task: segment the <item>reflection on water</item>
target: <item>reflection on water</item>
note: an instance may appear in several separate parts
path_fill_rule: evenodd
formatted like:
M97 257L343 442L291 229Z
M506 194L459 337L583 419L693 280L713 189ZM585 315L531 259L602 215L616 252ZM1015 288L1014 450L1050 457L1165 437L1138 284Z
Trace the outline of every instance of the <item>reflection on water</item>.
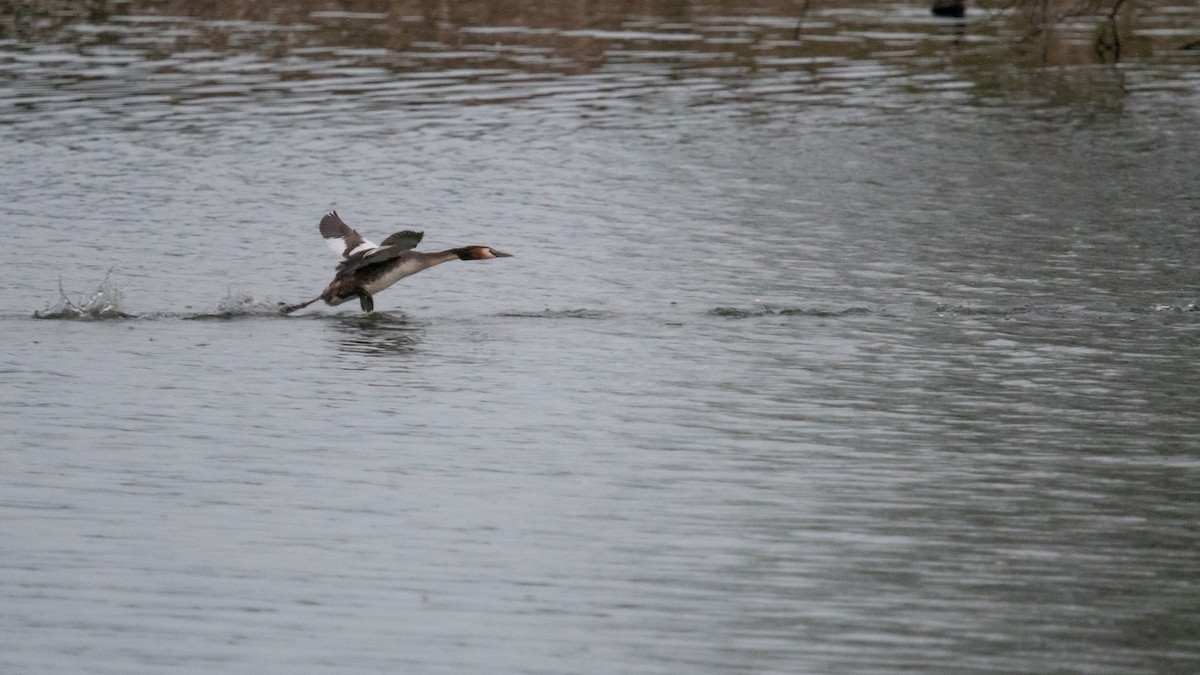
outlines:
M1001 10L977 6L966 21L939 20L918 3L764 0L730 6L672 0L644 1L633 13L625 3L606 1L565 5L555 2L393 2L381 11L370 3L338 3L337 9L317 3L244 0L198 4L190 2L99 2L73 7L52 3L14 3L3 6L4 32L23 40L69 40L85 45L128 45L165 55L198 50L250 51L302 65L304 58L328 50L342 62L404 70L489 66L513 71L582 73L629 59L678 60L688 68L729 66L772 67L802 56L861 58L871 53L916 48L923 52L922 42L984 44L1008 39L1024 45L1036 38L1036 48L1060 63L1109 58L1095 53L1095 31L1109 30L1106 11L1084 6L1049 8L1046 3L1026 2ZM1131 55L1145 57L1163 51L1182 50L1192 42L1197 9L1190 4L1160 0L1118 14Z
M389 312L376 312L369 314L340 315L329 318L329 324L336 330L340 349L350 353L388 357L412 355L423 338L423 331L421 326L401 313Z
M953 26L913 4L822 2L805 11L802 39L795 39L798 3L765 1L737 7L681 2L649 2L632 16L621 3L392 3L386 11L242 0L216 3L88 3L75 9L14 3L0 24L17 37L0 48L0 71L10 82L0 101L0 121L32 129L84 123L139 127L182 124L196 110L221 105L222 99L250 97L266 111L292 116L378 111L384 107L556 102L585 107L602 120L665 88L674 89L693 106L728 106L749 102L865 104L893 91L923 90L931 102L961 99L996 105L1032 83L1032 96L1121 97L1129 87L1150 85L1087 69L1052 72L995 69L1027 28L1010 25L1009 14L980 10L965 27ZM1162 2L1124 17L1126 55L1194 64L1180 46L1200 19L1191 4ZM1091 63L1094 17L1079 17L1036 33L1038 58L1045 63Z

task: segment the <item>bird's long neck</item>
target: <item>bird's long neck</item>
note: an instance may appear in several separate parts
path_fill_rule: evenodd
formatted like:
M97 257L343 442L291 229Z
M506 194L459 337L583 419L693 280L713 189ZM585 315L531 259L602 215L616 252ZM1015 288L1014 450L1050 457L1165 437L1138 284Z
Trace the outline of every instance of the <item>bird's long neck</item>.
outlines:
M417 255L417 259L420 263L421 269L425 269L449 261L461 259L460 253L458 249L449 249L444 251L430 252L415 252Z

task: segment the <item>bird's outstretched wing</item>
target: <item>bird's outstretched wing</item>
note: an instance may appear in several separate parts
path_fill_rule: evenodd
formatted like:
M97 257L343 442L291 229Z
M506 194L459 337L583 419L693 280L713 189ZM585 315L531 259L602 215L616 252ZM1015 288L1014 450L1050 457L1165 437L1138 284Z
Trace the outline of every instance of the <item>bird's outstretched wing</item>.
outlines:
M366 252L363 257L364 264L372 264L397 257L404 252L413 249L421 240L424 232L408 231L401 231L388 236L379 247Z
M365 249L361 251L352 253L339 265L339 269L348 268L352 270L393 259L414 248L421 240L424 232L408 231L401 231L393 234L386 238L381 245L373 249Z
M323 217L319 224L319 230L331 250L344 260L348 259L354 254L363 252L378 248L375 244L366 240L356 231L344 223L334 210Z
M381 244L379 248L394 247L399 251L410 250L420 243L423 237L423 232L406 230L389 235Z

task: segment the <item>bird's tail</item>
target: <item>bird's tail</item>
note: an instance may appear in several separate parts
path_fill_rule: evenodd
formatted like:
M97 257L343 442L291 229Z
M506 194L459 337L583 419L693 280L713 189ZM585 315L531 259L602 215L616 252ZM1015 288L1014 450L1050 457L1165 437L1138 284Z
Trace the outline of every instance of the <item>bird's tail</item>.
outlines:
M281 305L280 309L280 313L285 315L304 308L322 299L322 296L318 296L310 300L304 302L288 305Z

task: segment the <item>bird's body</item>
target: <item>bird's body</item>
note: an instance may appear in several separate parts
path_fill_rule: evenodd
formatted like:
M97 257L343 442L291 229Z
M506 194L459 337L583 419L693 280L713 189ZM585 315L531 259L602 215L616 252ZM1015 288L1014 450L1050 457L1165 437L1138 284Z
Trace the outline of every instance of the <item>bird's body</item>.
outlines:
M385 261L358 267L342 263L334 278L322 293L322 299L332 307L365 294L372 296L392 285L403 278L450 260L459 259L459 255L452 250L434 253L407 251Z
M320 221L319 230L329 246L341 259L334 278L319 296L311 300L282 308L283 313L290 313L320 300L333 307L357 297L364 312L373 311L373 295L387 288L401 279L439 264L453 260L479 260L510 256L487 246L469 246L435 252L424 252L412 250L422 239L423 232L404 231L388 236L380 246L367 241L356 231L345 224L335 212L330 212Z

